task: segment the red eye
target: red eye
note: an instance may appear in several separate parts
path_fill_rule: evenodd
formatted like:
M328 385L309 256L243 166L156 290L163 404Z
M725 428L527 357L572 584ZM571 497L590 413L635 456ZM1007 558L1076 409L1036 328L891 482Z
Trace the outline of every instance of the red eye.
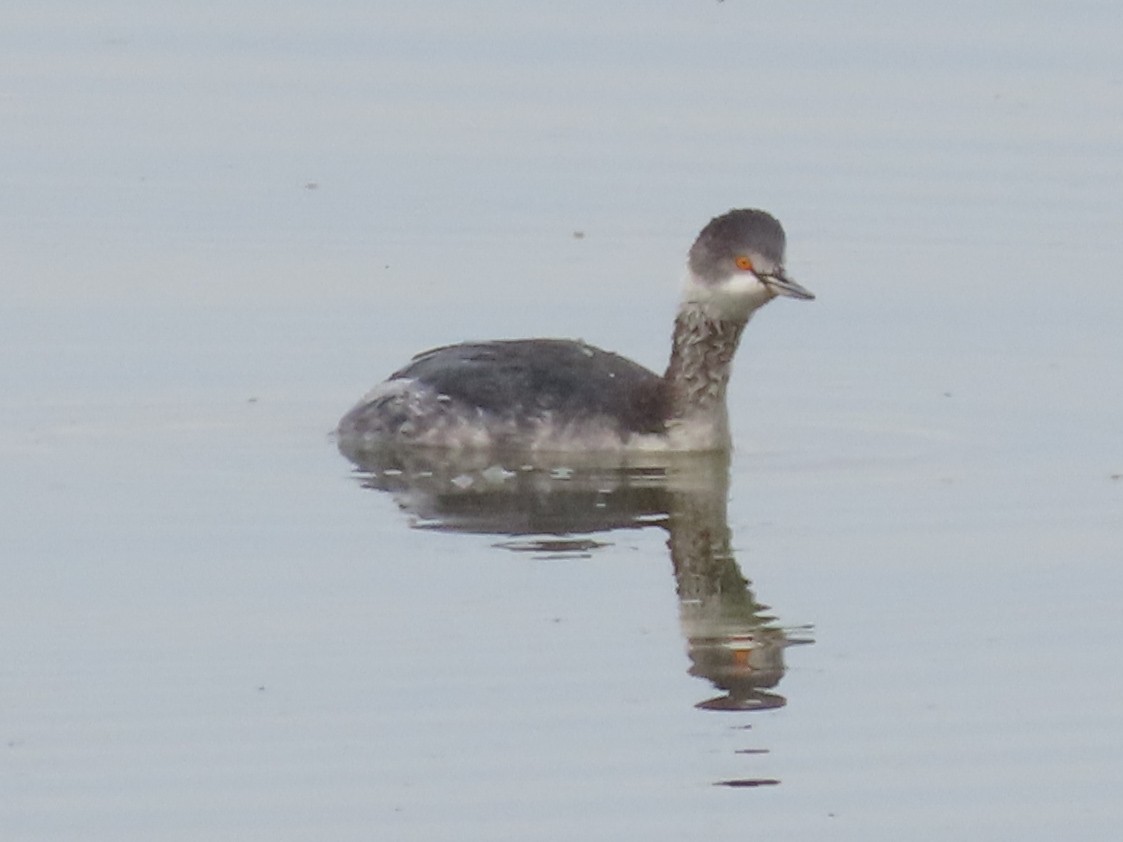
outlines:
M738 256L735 260L735 265L740 269L746 271L753 271L754 267L751 259L746 256Z

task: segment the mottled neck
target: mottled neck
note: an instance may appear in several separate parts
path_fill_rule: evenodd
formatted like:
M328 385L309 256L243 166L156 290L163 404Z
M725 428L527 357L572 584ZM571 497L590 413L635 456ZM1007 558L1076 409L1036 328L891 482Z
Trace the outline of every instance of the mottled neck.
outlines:
M709 422L720 435L727 436L726 391L731 371L731 363L748 319L725 319L706 313L704 308L684 305L675 321L671 359L665 376L669 398L669 418L671 422L685 420Z

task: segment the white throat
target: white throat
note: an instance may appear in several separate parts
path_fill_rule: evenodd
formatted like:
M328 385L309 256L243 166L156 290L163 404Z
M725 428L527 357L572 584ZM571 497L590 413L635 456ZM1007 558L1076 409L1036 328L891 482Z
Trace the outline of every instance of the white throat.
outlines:
M710 319L721 321L744 322L757 309L775 297L775 293L759 280L750 272L738 273L719 283L705 282L688 270L684 285L681 310L695 309Z

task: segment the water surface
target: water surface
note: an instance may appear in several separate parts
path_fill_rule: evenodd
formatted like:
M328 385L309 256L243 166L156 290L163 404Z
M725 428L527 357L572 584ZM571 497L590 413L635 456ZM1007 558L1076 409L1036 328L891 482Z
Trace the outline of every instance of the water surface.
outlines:
M248 0L201 12L111 3L15 7L2 13L0 247L4 254L0 415L3 595L0 599L0 829L5 839L586 839L714 837L749 831L778 839L1117 838L1123 721L1118 703L1123 492L1120 257L1123 79L1117 43L1123 15L1113 4L861 4L833 10L691 3L264 4ZM326 434L355 398L416 350L456 340L530 335L579 337L662 368L685 247L710 216L744 204L771 209L788 228L790 271L819 296L813 304L773 303L750 324L732 383L733 462L705 481L665 485L599 479L573 513L551 496L520 521L454 517L353 471ZM688 577L672 519L710 527L711 576Z

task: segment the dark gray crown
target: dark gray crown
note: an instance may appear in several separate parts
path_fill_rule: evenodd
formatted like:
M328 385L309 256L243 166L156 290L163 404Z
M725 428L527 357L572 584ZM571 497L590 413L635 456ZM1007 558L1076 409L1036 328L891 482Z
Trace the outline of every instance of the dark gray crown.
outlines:
M739 254L751 251L766 257L778 265L782 265L785 251L785 235L781 224L767 212L755 209L735 209L713 219L703 228L689 252L689 266L693 273L701 279L717 281L727 277L733 269L732 261Z

